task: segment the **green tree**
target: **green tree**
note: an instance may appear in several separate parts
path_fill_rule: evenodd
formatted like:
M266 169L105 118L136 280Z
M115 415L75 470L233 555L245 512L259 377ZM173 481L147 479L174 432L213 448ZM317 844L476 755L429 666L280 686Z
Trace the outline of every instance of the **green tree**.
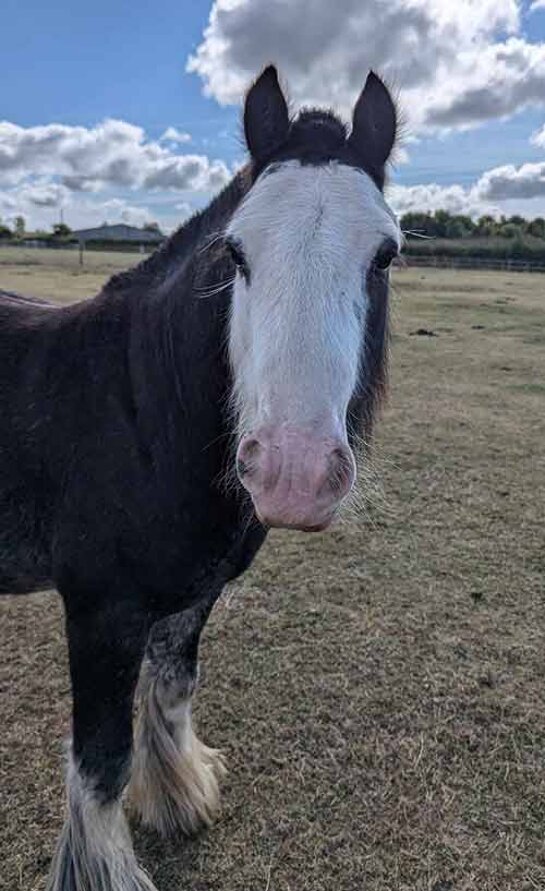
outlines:
M470 232L465 223L465 217L457 216L451 218L446 227L446 238L457 239L466 237Z
M430 213L418 212L407 212L401 219L401 228L405 231L417 233L421 235L432 236L436 234L436 226Z
M517 225L511 222L504 222L500 227L498 234L503 238L514 239L520 239L522 235L521 228Z
M524 218L519 215L513 215L508 219L508 223L517 226L523 230L526 228L528 221Z
M545 238L545 219L541 217L538 217L528 222L526 230L528 234L538 238Z
M439 209L435 211L434 217L435 235L441 238L447 237L448 226L451 219L451 215L448 211Z
M528 236L545 240L545 218L541 217L529 220L519 215L501 216L497 219L489 214L482 215L476 222L469 215L459 214L455 215L444 209L439 209L434 212L409 211L400 218L401 229L406 232L409 240L420 235L434 238L459 240L474 237L500 237L512 240L517 238L519 247ZM510 245L509 250L514 250L514 245Z
M490 215L483 215L478 219L475 231L475 235L481 236L490 237L496 234L497 226L496 220Z
M14 229L16 237L20 238L24 237L26 229L26 224L25 220L23 216L19 215L19 216L15 217L14 224Z
M63 222L64 223L58 223L53 225L53 235L55 238L62 239L68 238L72 232L71 228Z

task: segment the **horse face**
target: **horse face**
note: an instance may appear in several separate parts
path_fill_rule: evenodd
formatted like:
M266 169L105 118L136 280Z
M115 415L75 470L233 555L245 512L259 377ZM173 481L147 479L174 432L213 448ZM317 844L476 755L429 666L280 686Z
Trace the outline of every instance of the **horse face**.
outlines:
M355 480L355 463L347 432L347 411L367 375L365 342L369 335L370 301L378 296L370 293L370 281L386 282L388 264L399 250L400 230L374 178L360 168L336 158L316 165L294 157L265 166L231 220L225 238L238 270L233 289L229 344L240 437L237 452L237 473L242 484L251 495L257 515L265 525L313 530L326 529Z

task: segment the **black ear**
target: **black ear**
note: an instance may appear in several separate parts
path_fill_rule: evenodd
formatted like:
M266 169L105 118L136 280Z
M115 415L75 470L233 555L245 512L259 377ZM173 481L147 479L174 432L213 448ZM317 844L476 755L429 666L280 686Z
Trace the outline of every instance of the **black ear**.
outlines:
M290 125L288 107L279 83L277 69L272 65L265 68L247 93L244 109L244 131L247 146L253 159L257 161L265 160L268 155L285 140Z
M368 76L364 87L356 103L353 114L353 125L348 144L359 159L362 166L370 170L382 186L384 182L384 167L395 141L397 122L396 108L388 90L380 78L372 70Z

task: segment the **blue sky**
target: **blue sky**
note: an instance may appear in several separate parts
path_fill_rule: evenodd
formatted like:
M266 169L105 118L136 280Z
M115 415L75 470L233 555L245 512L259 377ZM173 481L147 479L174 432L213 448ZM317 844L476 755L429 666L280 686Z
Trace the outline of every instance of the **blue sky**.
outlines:
M2 116L25 126L54 122L90 126L105 117L119 118L142 125L151 136L158 136L170 125L201 130L203 136L213 134L214 128L224 120L230 124L233 118L232 110L222 110L214 101L203 99L200 79L184 74L186 58L197 45L207 22L211 4L207 2L161 0L160 4L141 0L130 2L97 0L89 6L61 0L50 3L28 0L24 3L7 0L7 20L2 47L3 71L13 72L2 91Z
M370 65L376 67L398 86L409 132L404 156L393 172L392 200L399 210L440 206L471 212L545 214L545 0L525 3L509 0L338 0L215 0L106 2L97 0L91 7L59 0L48 2L4 0L0 111L0 183L0 216L8 221L21 211L32 225L51 226L62 210L73 227L123 219L139 223L155 218L169 230L220 187L244 156L240 140L240 98L246 85L266 61L276 61L296 102L332 104L347 116ZM180 138L161 138L172 127ZM105 119L118 123L100 130Z

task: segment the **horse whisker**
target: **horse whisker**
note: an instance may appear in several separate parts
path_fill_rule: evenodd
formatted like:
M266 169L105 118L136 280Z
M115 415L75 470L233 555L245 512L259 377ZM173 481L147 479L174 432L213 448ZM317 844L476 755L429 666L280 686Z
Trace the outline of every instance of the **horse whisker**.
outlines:
M196 287L194 291L201 291L204 293L198 294L198 299L207 299L218 294L231 287L235 280L235 275L231 279L216 286L212 286L209 289Z

